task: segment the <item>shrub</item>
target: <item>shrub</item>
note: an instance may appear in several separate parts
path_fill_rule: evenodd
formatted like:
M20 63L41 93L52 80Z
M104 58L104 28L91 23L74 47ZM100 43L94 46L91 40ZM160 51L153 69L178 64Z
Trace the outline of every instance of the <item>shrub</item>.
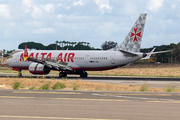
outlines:
M73 85L73 90L78 90L78 85L76 84Z
M142 84L142 86L140 87L140 91L144 92L142 91L147 91L148 90L148 86L150 86L146 83Z
M34 90L36 88L33 86L28 89L30 90Z
M56 83L55 85L54 83L53 90L57 90L65 88L67 86L63 83Z
M135 86L131 84L128 86L133 87Z
M13 85L13 89L18 89L20 85L20 82L15 82Z
M174 90L174 86L173 86L170 84L168 84L166 90L166 92L173 92Z
M45 84L38 89L40 90L49 90L49 84Z

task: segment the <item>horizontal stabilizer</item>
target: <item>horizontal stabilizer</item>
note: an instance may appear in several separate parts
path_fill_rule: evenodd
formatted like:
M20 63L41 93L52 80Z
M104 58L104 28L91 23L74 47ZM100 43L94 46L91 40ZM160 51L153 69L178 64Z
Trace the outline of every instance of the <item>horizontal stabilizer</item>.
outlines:
M139 56L137 54L127 51L122 50L118 50L124 54L124 56L134 57L135 56Z
M167 52L171 52L173 50L168 50L166 51L162 51L154 52L151 54L163 53Z

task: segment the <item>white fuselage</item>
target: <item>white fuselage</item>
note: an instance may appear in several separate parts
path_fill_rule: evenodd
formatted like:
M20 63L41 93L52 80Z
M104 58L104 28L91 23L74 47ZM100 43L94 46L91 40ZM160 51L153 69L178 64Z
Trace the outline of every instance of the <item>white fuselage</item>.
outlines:
M143 57L143 53L138 53L138 56L133 57L129 56L130 57L125 56L119 51L98 51L72 50L36 50L32 51L28 51L28 53L29 57L33 57L39 59L47 58L56 60L57 62L60 61L68 63L68 67L69 66L74 70L79 70L83 71L92 70L92 71L97 70L106 70L114 68L120 67L129 63L133 62L142 58ZM23 61L23 52L19 52L15 54L12 57L7 60L7 64L12 67L18 69L28 69L29 65L33 62L27 61Z

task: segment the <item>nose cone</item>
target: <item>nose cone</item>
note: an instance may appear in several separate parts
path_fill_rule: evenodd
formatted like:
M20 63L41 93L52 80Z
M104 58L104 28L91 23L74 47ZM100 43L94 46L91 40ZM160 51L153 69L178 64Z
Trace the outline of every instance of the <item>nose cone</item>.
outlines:
M6 62L7 65L10 66L10 60L9 58Z

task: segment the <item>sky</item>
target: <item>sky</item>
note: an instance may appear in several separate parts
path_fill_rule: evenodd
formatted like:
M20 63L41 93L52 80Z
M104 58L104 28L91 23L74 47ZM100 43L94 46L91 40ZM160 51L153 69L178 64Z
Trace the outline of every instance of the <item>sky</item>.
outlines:
M11 50L13 49L18 50L18 45L23 42L30 42L32 41L48 45L59 41L82 42L80 41L89 42L91 47L100 48L103 42L108 41L113 41L121 44L140 14L143 13L147 13L146 23L142 40L141 48L149 48L154 46L167 45L171 43L175 43L176 44L180 42L180 0L0 0L0 49Z

